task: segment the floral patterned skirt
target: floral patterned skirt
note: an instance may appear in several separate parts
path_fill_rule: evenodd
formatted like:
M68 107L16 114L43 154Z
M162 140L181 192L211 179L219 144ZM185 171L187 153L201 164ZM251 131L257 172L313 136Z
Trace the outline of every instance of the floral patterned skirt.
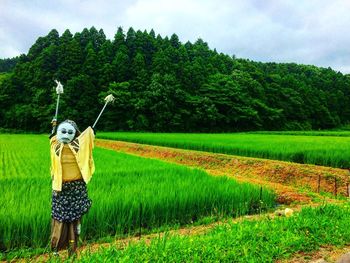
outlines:
M63 222L72 222L81 218L83 214L87 213L91 206L92 202L88 197L87 191L86 184L83 180L77 180L79 181L66 182L62 184L62 191L59 192L55 191L52 192L52 218L58 221Z

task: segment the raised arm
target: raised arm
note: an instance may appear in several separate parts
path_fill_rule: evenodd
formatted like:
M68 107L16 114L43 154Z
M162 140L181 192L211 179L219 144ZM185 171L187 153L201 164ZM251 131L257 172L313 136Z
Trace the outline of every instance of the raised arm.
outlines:
M57 123L58 110L59 104L60 94L63 94L63 86L59 81L55 80L56 84L57 84L56 88L57 98L56 107L55 116L52 121L52 131L50 137L51 138L56 133Z
M57 120L54 118L51 122L52 126L52 129L51 133L49 137L50 139L56 134L57 126Z

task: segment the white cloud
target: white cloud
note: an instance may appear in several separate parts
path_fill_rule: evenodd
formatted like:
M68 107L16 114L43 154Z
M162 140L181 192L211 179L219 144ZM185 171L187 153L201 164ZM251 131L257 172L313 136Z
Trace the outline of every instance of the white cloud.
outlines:
M349 73L350 61L350 36L347 31L350 25L350 17L347 13L350 8L350 1L340 0L310 0L306 1L282 0L217 1L213 0L133 0L129 1L103 0L99 1L85 0L22 1L18 0L0 0L0 57L7 57L26 52L39 36L46 35L51 29L55 28L61 33L68 28L73 32L81 32L83 28L94 26L98 29L103 28L108 38L113 38L118 26L122 26L126 31L130 26L137 30L152 29L164 36L176 33L182 42L193 41L200 38L209 43L210 47L227 54L259 61L294 62L334 68Z

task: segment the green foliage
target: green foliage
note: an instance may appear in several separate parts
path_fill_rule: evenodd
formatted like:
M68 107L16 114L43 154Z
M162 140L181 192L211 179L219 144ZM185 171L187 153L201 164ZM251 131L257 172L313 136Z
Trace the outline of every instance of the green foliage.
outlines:
M166 226L189 224L209 216L218 219L224 217L234 217L246 214L257 213L275 205L275 195L269 190L263 189L262 194L259 187L246 184L241 184L227 178L210 176L202 171L155 160L152 160L98 148L93 151L96 168L96 172L88 187L90 197L93 201L92 207L88 214L83 217L82 239L95 239L108 236L132 235L138 233L140 226L143 231ZM47 137L40 135L12 135L0 134L0 251L14 248L29 247L44 247L48 244L50 228L50 207L51 181L49 169L49 146Z
M321 165L343 168L350 168L350 152L348 146L350 142L350 132L308 132L286 132L285 134L281 132L267 133L242 133L220 134L211 134L159 133L141 133L119 132L112 133L102 132L97 134L99 138L126 141L179 148L213 152L263 158Z
M132 98L125 101L125 111L120 111L121 107L111 107L112 113L105 117L99 128L106 130L121 130L175 132L225 132L255 130L295 130L328 129L349 124L350 118L350 77L330 69L294 64L260 63L228 56L210 49L207 43L200 39L193 43L181 43L177 35L173 34L169 37L156 36L154 30L141 32L130 28L125 33L122 28L118 28L113 40L107 40L103 31L93 27L73 35L68 29L60 36L54 28L47 36L39 37L27 54L10 60L0 60L0 65L6 65L4 71L12 70L13 74L5 81L0 81L0 100L5 101L0 110L0 127L33 131L46 131L53 116L55 106L54 79L59 79L68 89L61 98L74 113L70 116L59 116L59 121L68 118L85 123L93 122L103 103L97 100L98 94L106 93L112 83L129 83L126 93Z
M3 72L8 72L12 71L15 66L19 60L19 57L14 57L16 58L12 58L0 59L0 73Z
M1 85L5 80L11 76L11 74L9 73L0 73L0 87Z

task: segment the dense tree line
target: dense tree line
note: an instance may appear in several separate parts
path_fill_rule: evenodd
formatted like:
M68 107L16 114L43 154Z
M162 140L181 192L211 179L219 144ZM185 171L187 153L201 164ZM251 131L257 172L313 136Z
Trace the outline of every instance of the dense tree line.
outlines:
M102 29L98 31L93 27L73 35L68 29L60 36L57 30L52 30L47 36L39 38L26 55L21 55L14 69L0 81L0 127L34 131L48 131L50 121L54 116L56 97L53 80L58 78L64 85L65 91L61 98L59 121L68 118L73 119L82 127L92 124L102 107L104 97L111 92L116 98L115 104L109 106L98 125L98 129L109 130L212 132L220 132L254 130L277 130L320 129L337 127L348 123L350 119L350 76L329 69L295 64L260 63L228 56L210 49L205 41L199 39L194 43L181 43L176 33L169 37L162 37L153 31L136 31L130 27L126 33L119 27L112 41L107 39Z
M0 72L8 72L12 70L15 66L18 61L19 58L17 57L13 58L0 59Z

